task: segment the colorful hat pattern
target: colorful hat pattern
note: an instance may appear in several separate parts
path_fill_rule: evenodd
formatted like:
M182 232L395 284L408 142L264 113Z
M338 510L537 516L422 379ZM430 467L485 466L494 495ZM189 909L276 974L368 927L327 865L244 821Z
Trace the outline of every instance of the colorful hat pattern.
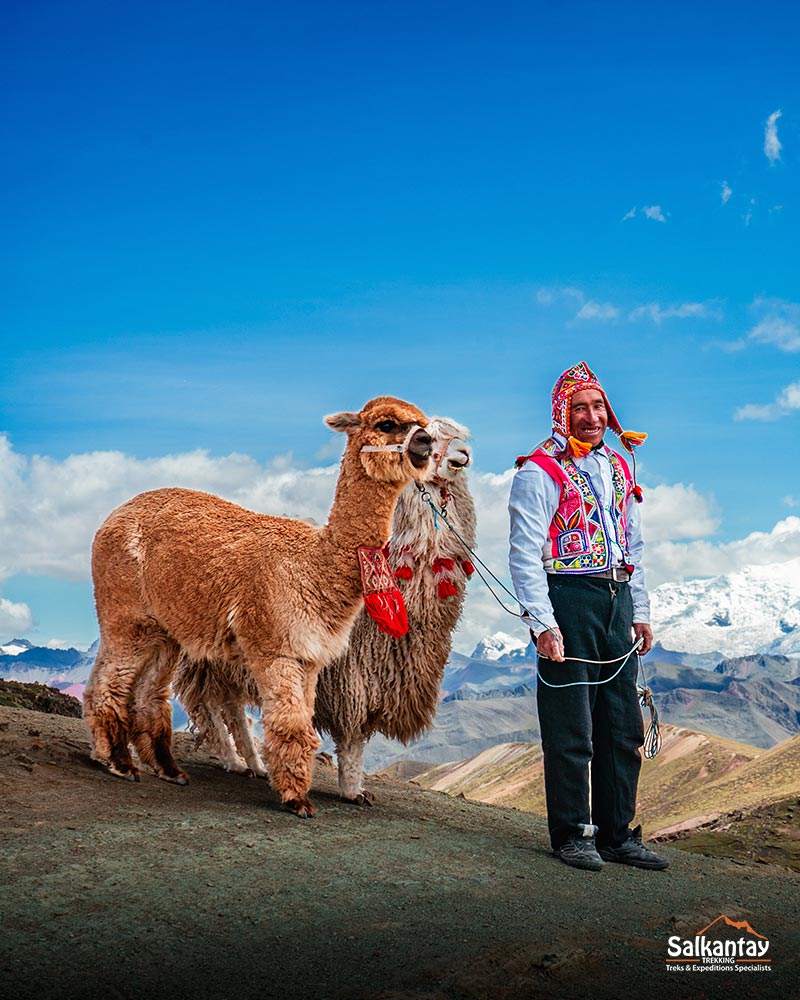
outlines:
M567 443L563 454L574 457L582 457L591 450L591 445L576 438L571 435L571 400L575 393L588 389L595 389L601 393L605 402L609 428L618 436L622 445L633 457L634 497L641 503L642 492L635 480L635 461L634 448L639 446L646 438L647 434L630 431L624 431L613 410L606 394L595 373L582 361L563 372L555 384L552 395L552 407L553 431L565 439Z

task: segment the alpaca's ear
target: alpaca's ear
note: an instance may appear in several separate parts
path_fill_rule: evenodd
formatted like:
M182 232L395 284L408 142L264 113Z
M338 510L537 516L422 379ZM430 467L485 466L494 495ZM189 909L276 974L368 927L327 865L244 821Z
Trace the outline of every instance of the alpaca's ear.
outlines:
M356 429L361 426L361 418L358 413L346 412L330 415L324 418L325 422L331 429L342 432L346 432Z

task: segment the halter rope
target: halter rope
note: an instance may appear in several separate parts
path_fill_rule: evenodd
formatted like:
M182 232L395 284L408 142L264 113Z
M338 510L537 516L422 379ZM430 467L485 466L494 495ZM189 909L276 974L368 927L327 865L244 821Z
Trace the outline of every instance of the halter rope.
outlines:
M360 450L362 452L380 452L405 453L409 448L410 442L415 433L423 428L418 424L412 425L403 442L391 445L363 445Z

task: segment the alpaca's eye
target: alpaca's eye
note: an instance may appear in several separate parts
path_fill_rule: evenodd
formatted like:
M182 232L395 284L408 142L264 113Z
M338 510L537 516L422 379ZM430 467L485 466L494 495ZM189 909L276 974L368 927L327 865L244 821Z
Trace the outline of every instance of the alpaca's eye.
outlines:
M393 431L397 429L397 425L395 422L388 420L377 423L377 428L383 432L388 433Z

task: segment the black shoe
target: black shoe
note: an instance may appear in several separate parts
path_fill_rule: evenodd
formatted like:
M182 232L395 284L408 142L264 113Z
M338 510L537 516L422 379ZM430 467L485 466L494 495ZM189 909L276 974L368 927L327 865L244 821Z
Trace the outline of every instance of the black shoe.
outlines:
M603 846L599 847L599 855L606 861L619 863L650 870L663 870L669 867L669 860L665 857L657 854L643 845L641 833L641 824L632 831L624 842L617 847Z
M555 856L559 858L566 864L579 869L591 871L597 871L603 868L604 864L603 860L596 848L594 836L587 837L573 837L564 842L558 849L553 852Z

